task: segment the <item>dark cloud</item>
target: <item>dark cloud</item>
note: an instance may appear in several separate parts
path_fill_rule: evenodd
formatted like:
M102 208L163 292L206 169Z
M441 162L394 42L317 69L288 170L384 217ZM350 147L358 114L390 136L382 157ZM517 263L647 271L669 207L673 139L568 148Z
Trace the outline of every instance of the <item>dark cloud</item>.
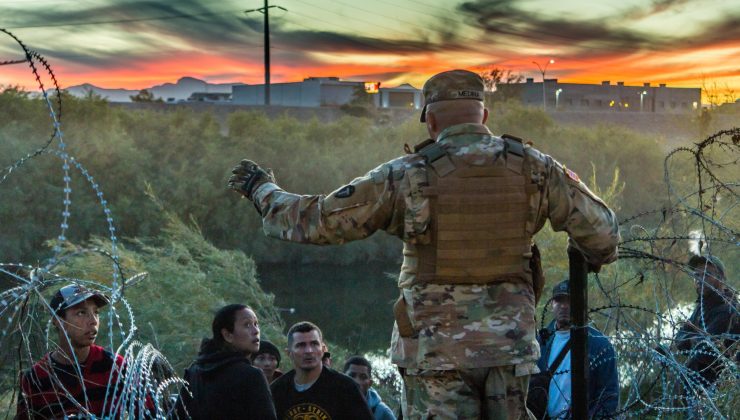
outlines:
M489 33L506 39L536 42L546 45L564 46L594 54L602 54L646 50L669 50L690 45L697 46L708 45L722 40L737 39L740 32L740 15L736 14L724 17L718 22L708 23L700 33L680 37L639 32L624 27L624 23L672 10L679 10L692 0L655 0L646 7L628 10L620 14L600 18L586 19L572 18L568 16L553 16L540 11L525 10L520 8L516 0L480 0L461 3L458 7L462 12L473 16L479 26ZM576 12L571 16L579 16Z
M151 47L162 49L164 53L177 47L167 45L165 40L175 38L197 49L222 55L233 54L257 60L261 58L263 19L259 12L247 14L235 7L236 3L205 3L200 0L179 0L175 2L136 1L132 2L112 2L103 6L73 9L67 8L51 8L37 9L33 13L8 10L4 22L13 22L7 26L24 31L53 27L68 28L76 33L95 30L102 26L120 30L134 46L128 53L98 51L85 45L65 45L63 39L49 39L42 53L81 64L102 68L123 66L128 62L151 58ZM277 53L300 62L315 62L308 53L317 51L326 52L385 53L438 51L441 47L432 41L382 39L329 31L291 30L278 20L271 24L273 45ZM162 36L162 42L157 46L145 35L158 34ZM446 48L463 48L449 41L444 43ZM137 48L136 44L150 47L145 49Z
M166 44L164 36L177 38L205 51L220 51L231 48L262 45L254 28L256 19L240 16L240 10L211 7L196 0L179 0L175 2L162 3L143 1L122 3L118 2L95 7L73 9L69 8L47 8L30 11L4 10L4 21L18 34L25 35L35 30L46 31L50 28L58 28L56 37L48 37L42 46L32 46L43 54L85 65L100 67L118 67L127 62L134 67L136 60L152 57L151 47L160 48L165 55L177 47ZM123 53L119 51L109 52L85 45L70 44L63 33L77 34L96 31L102 27L110 33L118 31L133 45L130 51ZM163 35L163 41L158 44L151 42L151 34Z
M731 41L737 42L740 38L740 13L723 17L720 21L709 23L705 25L705 30L701 33L690 37L686 37L683 41L686 45L697 46L703 46L728 42Z
M565 17L552 17L543 13L517 8L515 0L483 0L475 2L466 2L459 5L460 10L475 17L478 25L490 34L538 42L549 45L558 45L579 46L590 49L597 49L601 48L613 51L622 51L638 49L665 42L662 38L652 35L638 33L634 31L610 26L611 18L584 20L569 19Z
M315 31L305 30L287 31L281 30L275 35L279 45L307 51L336 52L377 53L396 53L417 52L421 51L428 52L437 51L444 47L425 41L405 40L401 41L367 37L355 35L324 31Z
M648 6L637 6L625 12L624 17L628 19L641 19L658 14L673 10L677 10L681 8L686 4L692 2L692 0L653 0Z

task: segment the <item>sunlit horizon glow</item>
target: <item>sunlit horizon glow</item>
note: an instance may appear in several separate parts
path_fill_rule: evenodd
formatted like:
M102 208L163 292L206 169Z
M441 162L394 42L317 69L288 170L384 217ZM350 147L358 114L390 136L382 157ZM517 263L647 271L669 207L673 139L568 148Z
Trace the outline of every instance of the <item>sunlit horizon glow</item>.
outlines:
M660 84L676 87L710 87L737 99L740 85L740 13L731 0L624 0L618 4L605 0L587 2L570 0L554 3L543 0L454 1L436 0L377 0L374 4L353 0L270 0L271 4L287 7L287 12L271 8L272 83L293 82L309 77L338 77L345 80L377 81L386 87L408 83L418 88L433 73L454 68L478 70L495 66L540 81L542 76L533 61L543 64L555 60L547 69L547 77L566 83L623 82L627 85ZM161 1L91 0L82 3L64 0L14 0L0 5L0 26L13 32L29 47L48 58L64 88L85 83L105 88L142 89L190 76L212 83L263 83L262 14L241 11L262 6L261 0L225 0L215 3L204 0ZM36 87L25 66L0 66L0 85L17 85L30 90ZM0 61L20 57L20 49L4 34L0 39Z

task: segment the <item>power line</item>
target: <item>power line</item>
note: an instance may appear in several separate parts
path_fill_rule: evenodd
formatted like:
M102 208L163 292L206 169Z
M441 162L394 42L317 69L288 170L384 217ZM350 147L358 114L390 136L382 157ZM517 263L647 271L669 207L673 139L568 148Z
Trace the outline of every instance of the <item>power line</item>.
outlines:
M399 31L398 29L382 25L362 19L354 17L353 20L364 23L386 30L392 31L402 35L405 37L410 37L409 33ZM334 14L344 19L347 19L347 16L335 11L314 5L310 5L314 8L322 11ZM358 28L351 28L352 33L356 32ZM301 0L305 3L307 3L303 0ZM375 13L374 11L370 13Z
M6 29L19 29L42 28L56 27L75 26L86 26L112 24L126 23L130 23L146 21L167 20L185 18L190 18L206 16L224 15L237 13L242 10L230 10L231 11L197 13L193 14L180 14L154 17L144 18L139 18L121 19L97 21L85 22L76 22L52 24L47 24L31 25L6 27Z
M355 37L349 39L356 43L367 46L380 51L390 52L391 53L396 54L399 52L396 50L392 50L388 48L381 47L361 40ZM341 25L331 22L298 12L293 9L292 13L309 19L327 24L332 26L339 27L343 27L351 31L353 30L353 28L345 27ZM312 28L302 24L295 22L291 20L293 24L306 28L312 31L316 31L316 28Z
M398 4L383 0L376 0L377 1L389 5L405 10L435 18L445 20L451 20L458 23L466 24L466 22L454 19L449 16L442 16L436 15L422 11L402 6Z
M337 3L344 4L345 6L349 6L365 12L375 14L383 17L387 19L390 19L416 27L429 32L430 29L415 23L395 17L382 14L372 10L364 9L360 7L356 6L351 6L339 0L333 0ZM473 42L480 42L480 40L470 37L463 35L459 35L459 37L467 40ZM390 2L386 4L391 4Z
M445 13L449 13L452 11L449 9L441 8L437 6L435 6L418 1L414 0L407 0L409 1L428 8L433 8Z

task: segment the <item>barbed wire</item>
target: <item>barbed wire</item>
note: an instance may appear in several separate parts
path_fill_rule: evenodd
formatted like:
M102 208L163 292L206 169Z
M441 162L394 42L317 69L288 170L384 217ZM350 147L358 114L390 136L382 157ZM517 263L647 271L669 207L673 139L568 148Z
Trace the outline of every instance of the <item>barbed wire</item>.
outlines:
M80 285L99 292L110 298L110 304L105 307L104 313L107 317L107 346L124 359L120 367L114 363L108 374L102 413L90 412L85 380L79 380L83 395L73 395L55 369L46 369L61 405L65 402L72 404L80 417L100 416L106 418L130 417L137 418L166 417L171 407L171 394L178 391L183 382L176 374L164 355L150 344L143 344L136 340L137 329L133 309L125 298L125 290L146 278L146 273L137 273L127 276L120 260L114 218L101 188L81 162L67 152L61 125L62 107L62 95L55 73L45 58L29 48L11 32L0 28L1 32L16 42L26 59L0 61L0 65L27 63L39 89L43 101L48 109L52 133L42 145L5 168L0 181L0 186L20 169L34 159L46 156L61 160L63 193L60 230L55 239L51 257L34 265L19 263L0 263L0 273L18 285L0 293L0 348L11 348L11 341L15 342L14 356L19 371L24 372L43 354L48 355L70 343L71 338L64 328L51 328L59 319L49 302L49 291L70 284ZM67 241L67 233L70 228L73 169L77 171L93 191L101 209L102 219L107 226L110 249L72 246ZM56 270L78 256L87 253L102 255L112 263L110 285L96 281L57 274ZM72 354L74 373L79 379L83 377L76 355ZM17 380L13 387L11 401L24 398L17 391L20 387ZM53 87L53 95L47 91L47 82ZM58 331L61 342L57 342L54 331ZM43 77L38 69L42 69L47 73ZM8 406L8 413L15 411ZM42 319L47 319L44 327Z
M737 165L740 158L740 129L736 128L717 132L691 147L680 147L667 154L664 163L664 178L669 198L665 205L630 216L621 221L620 261L594 276L589 317L592 323L574 328L589 328L593 340L606 340L610 345L591 355L589 362L592 372L613 365L619 375L620 400L615 409L600 411L605 402L594 401L593 415L604 418L653 417L730 418L740 403L738 356L740 332L730 327L738 324L737 284L730 284L732 273L724 271L722 279L713 279L688 264L688 244L693 244L697 255L720 256L737 270L738 236L738 192ZM125 297L125 290L145 280L147 273L134 273L124 267L120 258L114 218L102 189L81 162L67 152L61 123L62 96L57 79L49 63L6 29L0 31L16 42L26 59L0 61L0 65L28 64L49 114L52 133L45 142L3 170L0 186L34 159L45 157L61 160L63 193L60 229L54 240L51 257L36 264L0 263L0 273L16 285L0 293L0 348L14 348L14 353L2 356L12 358L19 371L26 371L38 357L58 349L64 344L55 342L53 325L56 316L49 303L49 292L72 282L110 295L112 303L106 307L108 347L122 356L124 369L112 369L108 379L103 417L168 417L172 397L184 384L165 357L152 345L138 341L134 310ZM110 241L110 249L72 246L66 239L70 228L73 176L80 176L94 192ZM88 253L102 255L112 266L110 284L58 273L69 261ZM714 331L715 320L704 315L720 307L731 325L724 331ZM62 386L61 391L83 415L92 415L86 405ZM546 324L551 303L546 303L539 319L541 330L554 329L554 321ZM383 379L393 387L401 386L393 369L386 372ZM707 379L708 371L697 370L694 361L708 361L714 378ZM695 183L675 180L686 178L686 167L694 171ZM571 373L570 368L555 367L554 378ZM684 290L696 284L696 296L687 296ZM16 381L10 405L18 398ZM698 324L686 322L689 314ZM48 94L46 86L53 86L53 94ZM544 338L543 349L552 343ZM71 340L65 331L61 340Z
M596 287L589 298L592 306L589 310L590 326L600 328L590 332L589 344L606 338L615 351L589 355L590 371L598 373L609 364L615 366L619 376L621 398L618 408L599 413L596 405L600 400L591 396L590 407L595 417L614 418L652 416L659 418L732 418L740 403L738 357L740 346L740 322L737 283L731 284L732 273L725 271L721 274L689 264L689 244L693 245L693 253L710 259L720 257L736 268L738 248L738 179L723 179L728 176L738 177L737 163L740 152L740 128L719 131L691 147L680 147L667 154L664 163L664 180L669 193L669 203L660 208L648 210L621 220L620 225L623 239L619 246L620 256L612 269L594 276ZM555 367L550 393L559 393L557 376L570 374L570 368ZM695 283L695 302L690 303L690 296L673 296L678 289L694 289L690 283ZM685 178L686 167L694 167L694 184L685 180L679 185L675 180ZM551 302L546 302L540 317L540 327L544 330ZM543 351L553 344L545 332ZM557 324L552 320L547 331L552 332ZM684 162L678 161L680 156L689 156Z

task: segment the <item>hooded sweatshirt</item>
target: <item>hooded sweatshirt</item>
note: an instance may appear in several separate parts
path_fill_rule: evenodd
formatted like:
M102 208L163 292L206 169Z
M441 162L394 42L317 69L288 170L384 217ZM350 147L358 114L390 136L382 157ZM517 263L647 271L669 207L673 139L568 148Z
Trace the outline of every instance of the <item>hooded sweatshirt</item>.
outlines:
M724 368L721 352L730 360L735 359L735 363L740 363L740 354L734 345L740 332L740 316L738 312L740 305L733 294L721 294L714 291L708 291L705 297L699 297L696 302L695 308L689 320L698 330L688 324L682 327L675 338L677 348L689 354L689 359L686 363L687 367L699 375L691 378L706 387L712 386Z
M396 418L392 411L386 404L382 402L380 395L372 388L369 388L366 397L368 405L370 409L374 416L374 420L395 420Z
M189 384L188 389L182 389L177 406L177 413L180 418L205 419L276 419L275 413L269 389L265 378L261 370L253 367L244 353L224 350L216 346L209 340L204 340L198 358L185 372L184 378Z

